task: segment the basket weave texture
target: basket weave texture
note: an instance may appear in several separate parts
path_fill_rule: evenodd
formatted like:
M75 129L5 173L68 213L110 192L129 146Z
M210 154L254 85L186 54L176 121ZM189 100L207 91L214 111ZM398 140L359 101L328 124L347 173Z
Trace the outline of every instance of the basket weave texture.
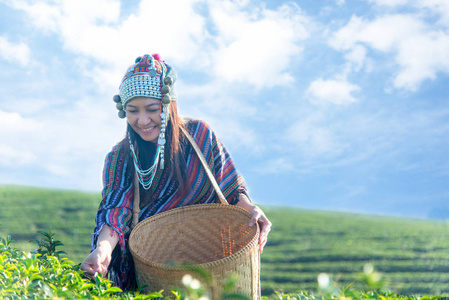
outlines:
M216 284L216 293L221 295L225 283L230 276L237 274L238 278L234 291L254 299L260 299L260 258L258 242L259 230L257 225L250 227L248 225L252 214L239 207L220 204L200 204L173 209L153 216L142 221L132 230L129 240L129 246L134 260L139 286L147 285L146 292L164 290L166 295L175 287L182 287L181 279L187 273L194 275L186 264L204 268L212 275Z

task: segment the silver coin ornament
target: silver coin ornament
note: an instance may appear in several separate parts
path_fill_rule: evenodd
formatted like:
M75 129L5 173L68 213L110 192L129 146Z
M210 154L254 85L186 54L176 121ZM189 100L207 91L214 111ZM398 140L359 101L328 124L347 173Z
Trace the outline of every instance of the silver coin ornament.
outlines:
M120 96L119 95L115 95L113 96L113 100L116 104L117 103L121 102Z
M165 94L162 99L162 102L165 104L169 104L171 101L171 99L170 95Z
M118 112L119 119L120 118L122 119L126 117L126 115L125 111L121 110Z
M148 71L150 77L155 77L157 73L156 70L152 69L150 69L149 72Z
M168 85L164 85L161 90L161 93L164 94L168 94L170 91L170 87Z
M170 76L166 76L164 79L164 80L165 85L169 85L168 86L173 84L173 80Z
M122 119L126 117L126 114L124 110L123 106L121 102L121 99L119 95L114 95L113 98L113 100L116 104L116 109L119 110L118 114L119 118L123 118Z
M164 169L165 163L165 159L164 159L166 139L165 138L165 133L166 125L168 121L169 113L169 105L171 101L170 92L170 85L173 84L173 80L170 76L164 77L164 84L161 89L162 99L162 111L160 115L161 117L161 131L158 140L158 144L160 148L160 163L159 165L160 169Z
M163 170L165 166L165 161L163 157L160 159L160 169Z

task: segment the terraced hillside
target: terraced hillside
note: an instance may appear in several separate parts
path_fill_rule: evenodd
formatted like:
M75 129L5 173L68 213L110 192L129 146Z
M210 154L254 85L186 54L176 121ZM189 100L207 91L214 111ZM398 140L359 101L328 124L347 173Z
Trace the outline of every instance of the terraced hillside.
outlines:
M396 291L406 294L432 294L449 293L449 223L438 221L405 219L340 213L269 208L265 210L274 223L267 248L263 255L262 276L265 287L283 287L286 291L317 288L317 275L322 272L328 273L338 283L338 287L345 287L355 280L365 264L370 262L386 279L386 286Z
M5 236L9 234L16 242L17 247L24 251L31 251L35 245L28 240L41 238L37 230L49 231L50 230L56 234L55 238L62 241L64 244L63 250L67 252L67 256L74 262L81 262L90 251L91 235L94 228L94 217L101 198L100 194L84 193L75 191L51 190L36 188L13 186L0 186L0 236Z
M283 290L287 292L317 288L317 274L324 272L329 274L339 287L345 287L355 280L365 264L370 263L380 272L387 281L386 286L398 292L406 294L434 294L449 293L449 224L441 221L418 220L294 209L265 207L264 209L273 223L273 227L268 244L262 256L262 270L261 277L264 294L270 294L272 290ZM94 226L94 216L100 200L100 195L73 191L51 190L10 186L0 186L0 236L11 235L19 249L30 251L34 246L27 241L39 237L36 230L52 231L56 234L56 238L64 242L68 257L76 263L84 259L90 248L90 235ZM361 288L356 281L355 288Z

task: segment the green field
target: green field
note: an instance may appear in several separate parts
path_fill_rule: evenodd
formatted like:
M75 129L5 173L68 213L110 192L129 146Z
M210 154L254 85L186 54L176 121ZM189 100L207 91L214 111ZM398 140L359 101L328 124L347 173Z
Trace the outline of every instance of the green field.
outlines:
M357 279L365 263L370 263L381 273L386 281L385 286L394 291L404 294L449 294L449 224L441 221L419 220L295 209L263 207L273 224L268 243L262 256L262 270L261 277L264 294L270 294L272 290L291 292L302 290L314 290L317 286L317 275L323 272L329 274L339 287L344 287ZM56 233L56 238L64 242L67 256L76 263L81 262L90 250L90 236L94 226L94 216L100 200L100 193L85 193L73 191L51 190L13 186L0 186L0 236L11 235L16 242L16 247L26 251L32 250L35 246L27 241L38 237L37 230L51 231ZM362 288L357 281L353 287Z
M281 287L288 291L300 289L315 289L317 275L322 272L328 273L342 287L351 283L366 263L370 263L382 273L387 282L386 286L395 291L404 294L449 294L449 224L441 221L419 220L340 213L301 210L265 208L267 214L274 223L269 244L263 256L262 276L265 287L277 288Z
M65 246L63 250L67 252L67 256L74 262L81 262L90 251L91 235L95 225L94 219L96 211L100 202L101 198L100 194L84 193L75 191L57 190L51 190L35 188L12 186L0 186L0 236L4 237L9 234L16 241L15 246L24 251L30 251L34 249L35 244L29 243L29 240L41 238L37 230L49 231L50 230L56 234L56 238L64 243Z

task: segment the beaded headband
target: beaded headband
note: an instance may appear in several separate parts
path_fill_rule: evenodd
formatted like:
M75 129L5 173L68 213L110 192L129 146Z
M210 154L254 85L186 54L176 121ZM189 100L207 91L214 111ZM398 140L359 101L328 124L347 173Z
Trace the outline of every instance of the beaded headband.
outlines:
M158 144L153 166L146 170L141 169L132 141L130 139L130 148L138 178L144 188L148 189L150 188L155 174L158 168L164 169L165 161L164 152L165 154L165 131L168 123L169 115L169 105L171 101L176 101L176 94L173 86L177 77L175 72L170 66L160 59L158 54L150 55L146 54L136 59L134 64L129 67L119 87L119 94L113 97L120 118L126 118L125 108L127 103L134 98L139 97L154 98L162 101L161 106L161 119L160 132L158 140Z
M170 66L160 59L158 54L149 55L145 54L144 56L136 58L135 63L129 67L123 78L119 88L119 94L114 96L113 99L119 112L118 114L120 118L125 118L126 115L124 109L127 103L132 99L138 97L147 97L165 101L165 102L176 101L176 94L173 86L176 80L176 73Z

